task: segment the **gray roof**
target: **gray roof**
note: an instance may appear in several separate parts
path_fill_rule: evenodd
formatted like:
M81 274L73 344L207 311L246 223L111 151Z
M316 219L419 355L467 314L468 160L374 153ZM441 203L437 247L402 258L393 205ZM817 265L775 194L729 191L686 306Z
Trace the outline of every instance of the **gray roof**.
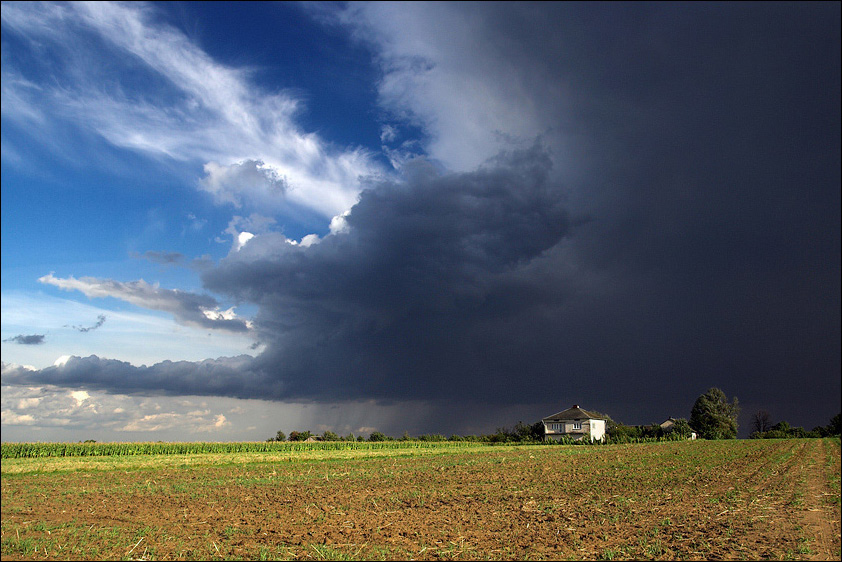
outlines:
M581 409L578 405L575 405L570 408L552 415L543 419L542 421L564 421L573 420L596 419L604 419L604 417L598 414Z

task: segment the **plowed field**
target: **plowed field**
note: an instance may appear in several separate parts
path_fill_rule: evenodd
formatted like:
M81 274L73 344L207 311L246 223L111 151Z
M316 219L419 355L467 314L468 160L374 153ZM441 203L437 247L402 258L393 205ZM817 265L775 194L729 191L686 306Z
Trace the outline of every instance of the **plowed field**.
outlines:
M601 446L510 446L441 451L325 452L304 455L249 454L105 459L10 459L2 462L2 556L4 560L85 559L183 560L188 559L452 559L456 560L595 559L840 559L840 448L838 439L813 440L703 441Z

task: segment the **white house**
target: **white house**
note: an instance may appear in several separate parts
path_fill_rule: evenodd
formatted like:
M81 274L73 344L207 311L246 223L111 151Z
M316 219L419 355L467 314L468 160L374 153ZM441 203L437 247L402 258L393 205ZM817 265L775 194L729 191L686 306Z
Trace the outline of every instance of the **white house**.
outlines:
M543 419L545 439L558 441L565 437L577 440L587 438L593 441L604 441L606 420L599 415L582 409L577 405L573 405L572 407Z

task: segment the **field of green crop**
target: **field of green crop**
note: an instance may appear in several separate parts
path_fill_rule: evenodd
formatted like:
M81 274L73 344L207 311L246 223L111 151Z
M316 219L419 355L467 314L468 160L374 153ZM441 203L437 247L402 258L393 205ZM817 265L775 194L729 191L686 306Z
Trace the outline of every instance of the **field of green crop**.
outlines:
M82 457L156 455L184 455L218 453L277 453L292 452L361 450L370 451L400 449L447 449L476 446L474 443L463 441L430 442L424 441L390 441L372 442L368 441L286 442L276 442L231 442L227 443L193 442L166 443L162 442L120 443L3 443L0 447L0 456L4 459L57 457Z

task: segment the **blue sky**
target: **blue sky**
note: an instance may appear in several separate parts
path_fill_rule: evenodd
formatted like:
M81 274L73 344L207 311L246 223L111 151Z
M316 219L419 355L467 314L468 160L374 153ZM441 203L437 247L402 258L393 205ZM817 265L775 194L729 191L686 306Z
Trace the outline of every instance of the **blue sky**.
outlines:
M7 3L2 4L2 424L4 440L251 440L295 429L344 433L478 433L546 416L576 403L628 423L656 423L669 416L687 418L695 397L716 385L743 403L742 434L757 409L809 429L839 412L839 5L688 6L473 3Z

